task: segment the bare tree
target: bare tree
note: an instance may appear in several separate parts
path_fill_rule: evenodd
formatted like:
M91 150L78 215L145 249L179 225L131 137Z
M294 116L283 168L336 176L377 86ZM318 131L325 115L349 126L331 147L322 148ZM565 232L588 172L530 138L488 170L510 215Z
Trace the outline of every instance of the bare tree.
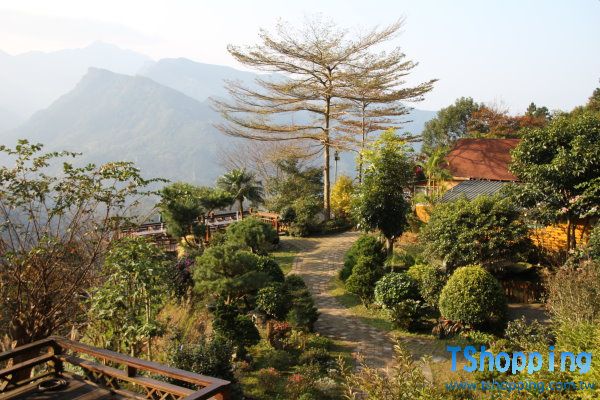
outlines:
M126 216L138 203L136 199L148 193L145 186L157 180L144 180L132 164L124 162L109 163L98 167L93 165L77 168L64 159L76 154L64 152L41 153L42 146L30 144L23 140L13 149L0 145L0 154L14 160L14 166L0 166L0 333L6 334L19 345L37 340L57 332L68 330L68 325L82 315L82 298L100 275L99 265L121 225L128 220ZM57 162L63 166L59 174L52 173Z
M216 125L223 132L233 136L262 141L287 141L298 140L315 142L323 148L323 163L324 207L326 218L330 216L330 148L336 145L338 139L332 129L333 122L340 118L346 106L340 99L347 91L346 85L354 80L348 74L364 73L361 60L367 57L372 48L394 37L402 23L398 21L382 29L375 28L367 32L350 37L348 31L340 29L330 22L315 18L306 21L302 28L296 29L280 21L273 34L261 28L259 35L260 44L248 47L228 46L228 50L238 61L247 66L278 74L267 78L256 79L257 88L247 87L237 82L228 82L227 88L233 100L213 99L213 105L228 122ZM289 116L302 112L300 123L298 117L290 123L285 122Z
M315 155L315 150L300 143L277 142L249 141L242 146L224 146L219 150L220 158L219 164L227 170L242 169L246 169L254 172L259 177L261 181L266 182L271 178L279 175L279 162L285 159L291 158L304 160L305 159L312 159Z
M355 71L346 75L349 80L346 84L346 90L343 97L348 103L345 114L341 120L341 125L339 129L349 134L348 139L350 145L358 143L358 164L359 182L362 182L363 162L363 154L368 142L369 133L386 130L392 128L397 128L409 121L399 118L406 115L411 111L402 103L408 101L413 102L422 100L424 94L432 90L435 79L408 88L404 79L417 64L406 59L405 55L398 47L390 52L366 57ZM405 137L407 141L416 140L418 136Z

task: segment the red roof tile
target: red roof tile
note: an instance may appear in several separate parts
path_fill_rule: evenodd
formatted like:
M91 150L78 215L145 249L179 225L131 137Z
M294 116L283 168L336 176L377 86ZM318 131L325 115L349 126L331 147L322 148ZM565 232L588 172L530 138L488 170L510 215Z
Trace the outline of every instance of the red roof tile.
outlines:
M455 178L483 179L490 180L513 181L518 180L515 176L509 172L508 167L511 161L510 151L516 147L520 140L518 139L459 139L446 157L446 167Z

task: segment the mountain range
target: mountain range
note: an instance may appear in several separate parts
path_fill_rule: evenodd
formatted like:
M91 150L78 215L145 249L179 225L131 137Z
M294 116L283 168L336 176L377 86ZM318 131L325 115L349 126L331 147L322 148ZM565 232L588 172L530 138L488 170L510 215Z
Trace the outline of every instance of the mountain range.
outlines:
M25 138L46 144L47 149L76 151L84 154L82 161L99 163L115 160L133 161L148 176L210 184L225 170L220 162L223 149L245 145L245 141L225 136L212 126L221 117L210 108L207 99L212 96L226 97L223 80L237 80L252 86L257 74L223 66L199 63L185 58L164 59L154 62L146 56L103 43L96 43L82 49L66 50L50 53L33 52L15 56L0 53L0 87L10 89L0 91L0 136L3 144L12 145L17 138ZM413 110L404 129L413 133L420 132L425 122L436 113L428 111ZM345 154L339 166L340 173L353 173L353 155Z

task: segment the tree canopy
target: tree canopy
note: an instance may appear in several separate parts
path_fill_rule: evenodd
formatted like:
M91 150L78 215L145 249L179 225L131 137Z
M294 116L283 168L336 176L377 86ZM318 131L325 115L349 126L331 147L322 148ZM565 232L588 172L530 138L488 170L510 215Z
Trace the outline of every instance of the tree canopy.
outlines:
M160 191L161 199L158 208L165 223L168 233L175 238L184 238L187 244L201 247L204 227L202 219L204 215L215 209L222 208L233 203L234 199L232 195L223 190L197 186L188 183L180 182L176 182L165 187ZM188 238L189 235L196 237L196 240Z
M388 251L391 255L393 248L393 240L403 233L407 225L407 214L410 209L410 202L407 198L407 192L414 180L414 162L408 155L410 150L402 139L395 135L393 129L383 133L380 138L374 144L373 149L365 152L365 159L367 163L363 184L359 187L354 204L354 213L362 229L367 230L379 230L386 239Z
M206 297L220 299L229 305L239 301L248 301L248 296L255 293L268 282L270 278L266 273L260 272L258 267L259 256L244 250L241 245L234 243L227 243L209 247L202 255L197 258L193 274L195 283L195 289L198 294Z
M513 161L510 168L522 183L515 187L514 194L517 201L529 210L530 216L542 223L568 221L568 250L576 247L575 222L580 219L599 216L600 191L600 115L588 112L555 117L545 128L525 130L521 141L512 153Z
M311 18L299 29L281 21L273 32L260 30L258 45L243 47L230 45L228 49L231 55L244 65L264 71L278 73L277 77L264 77L256 80L257 87L247 87L235 82L228 82L228 88L232 101L213 99L213 104L227 122L216 126L222 131L234 136L263 141L304 141L323 150L323 206L326 218L330 217L330 149L344 146L348 135L338 134L332 129L348 107L348 100L361 98L371 102L392 104L395 100L416 98L431 88L431 83L424 84L417 89L404 88L403 75L412 68L412 64L404 59L404 54L397 48L389 52L384 51L374 52L375 47L393 38L402 26L402 20L380 29L376 28L353 35L330 22L319 18ZM363 88L376 83L374 91L358 96L351 91L364 81ZM396 103L393 110L382 112L382 116L398 114Z
M454 104L442 109L437 113L436 117L427 122L422 133L423 143L423 151L428 154L438 147L449 147L458 139L467 135L468 121L470 120L472 113L478 110L480 106L471 97L462 97L456 100Z
M231 195L238 203L238 209L240 213L240 218L243 218L243 204L245 199L253 203L259 203L263 202L264 192L262 182L258 181L254 173L243 168L241 169L235 169L218 178L217 182L217 186Z

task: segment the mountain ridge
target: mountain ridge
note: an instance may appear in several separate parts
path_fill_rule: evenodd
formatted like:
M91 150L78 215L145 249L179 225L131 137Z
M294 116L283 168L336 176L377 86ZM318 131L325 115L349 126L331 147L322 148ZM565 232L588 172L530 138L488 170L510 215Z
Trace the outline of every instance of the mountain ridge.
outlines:
M221 147L233 143L235 139L220 135L212 125L216 114L206 105L175 90L159 84L146 77L124 75L97 68L91 68L73 90L62 96L46 109L35 113L25 124L10 132L11 139L26 138L32 141L45 143L48 150L69 150L83 153L82 162L102 163L114 160L132 161L148 176L190 181L200 184L211 184L222 171L218 166L218 152Z

